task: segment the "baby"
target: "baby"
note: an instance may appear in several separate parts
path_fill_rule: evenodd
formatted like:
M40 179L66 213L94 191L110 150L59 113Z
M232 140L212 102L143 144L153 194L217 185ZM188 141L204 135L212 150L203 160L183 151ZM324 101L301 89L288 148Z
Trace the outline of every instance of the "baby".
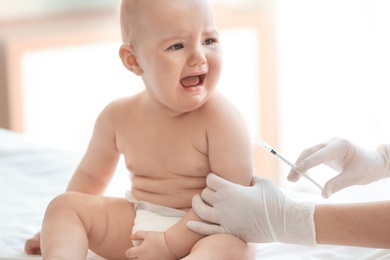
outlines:
M41 251L44 259L85 259L88 249L107 259L239 259L249 259L253 257L249 246L237 237L226 234L211 235L206 237L192 231L185 226L188 220L200 220L191 208L191 199L206 187L206 177L211 171L230 181L243 185L250 185L253 170L251 143L244 121L236 108L215 90L221 72L222 56L219 36L211 3L207 0L123 0L121 8L121 20L123 44L120 48L119 55L126 69L143 78L145 90L134 96L122 98L109 104L98 117L89 146L70 182L67 191L53 200L47 208L41 232ZM125 198L110 198L101 196L109 183L122 154L132 177L132 187ZM26 252L40 247L31 240L26 243Z

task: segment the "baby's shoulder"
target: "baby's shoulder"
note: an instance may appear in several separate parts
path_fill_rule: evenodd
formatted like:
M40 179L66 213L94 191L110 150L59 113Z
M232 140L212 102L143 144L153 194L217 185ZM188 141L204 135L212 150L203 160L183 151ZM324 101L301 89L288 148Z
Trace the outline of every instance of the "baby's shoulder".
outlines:
M104 113L117 113L119 112L133 109L137 107L139 103L140 98L139 95L133 95L135 96L131 96L119 98L110 102L103 110Z
M110 102L101 112L98 119L101 118L105 118L114 123L114 121L121 121L125 118L129 119L133 113L137 110L137 108L139 105L139 95L134 95L136 96L131 96L127 97L119 98Z
M226 119L226 120L230 120L236 117L240 117L241 116L239 111L237 107L227 98L222 94L219 92L214 92L213 94L205 104L202 109L202 113L205 117L210 119L213 120L217 118L221 120Z

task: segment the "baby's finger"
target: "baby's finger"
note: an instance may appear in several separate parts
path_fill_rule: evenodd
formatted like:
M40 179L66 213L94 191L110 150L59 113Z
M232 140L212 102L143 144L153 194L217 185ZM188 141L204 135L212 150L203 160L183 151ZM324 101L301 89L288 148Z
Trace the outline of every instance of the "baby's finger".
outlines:
M145 238L145 236L146 232L144 231L139 231L135 233L131 236L132 241L133 240L144 240Z

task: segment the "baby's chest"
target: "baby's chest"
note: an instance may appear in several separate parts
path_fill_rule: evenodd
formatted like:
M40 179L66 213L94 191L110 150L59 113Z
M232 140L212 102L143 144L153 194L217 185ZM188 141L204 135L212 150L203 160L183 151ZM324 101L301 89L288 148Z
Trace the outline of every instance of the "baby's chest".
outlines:
M128 147L124 153L126 164L127 167L132 174L157 178L162 177L160 178L166 177L167 174L199 177L204 176L210 172L210 165L207 153L202 152L193 144L184 140L172 142L165 142L160 140L160 142L138 145L132 147Z

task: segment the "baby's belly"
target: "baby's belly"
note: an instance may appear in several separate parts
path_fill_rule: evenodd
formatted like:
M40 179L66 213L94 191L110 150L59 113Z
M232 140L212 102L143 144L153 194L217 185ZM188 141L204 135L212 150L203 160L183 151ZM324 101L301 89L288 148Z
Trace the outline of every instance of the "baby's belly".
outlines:
M205 177L177 176L165 179L150 178L142 176L132 176L132 193L135 198L140 201L146 201L155 204L180 209L185 210L191 208L192 197L196 194L200 194L206 186L206 181Z

